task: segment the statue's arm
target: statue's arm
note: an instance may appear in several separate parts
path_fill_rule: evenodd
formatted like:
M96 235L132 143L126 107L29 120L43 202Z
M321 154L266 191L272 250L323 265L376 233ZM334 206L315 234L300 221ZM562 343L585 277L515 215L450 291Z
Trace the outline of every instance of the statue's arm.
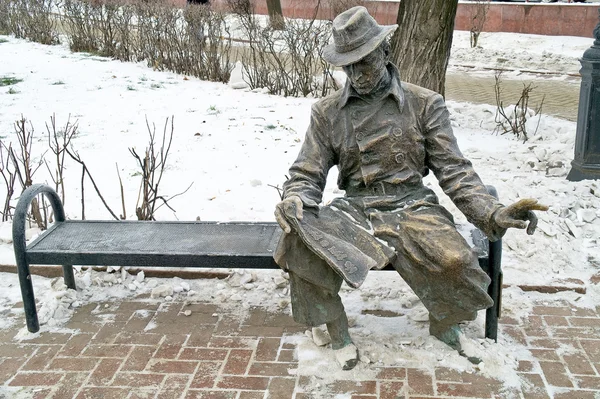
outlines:
M335 155L328 136L332 131L330 124L326 118L322 115L317 106L313 105L310 122L302 147L296 160L291 167L289 171L289 179L283 184L283 194L285 199L291 196L298 196L302 201L305 207L316 207L321 201L326 182L328 172L335 163Z
M487 190L468 159L464 157L459 148L450 123L450 116L444 101L438 93L428 99L423 110L423 120L424 134L426 139L427 165L433 172L437 178L441 187L444 191L467 218L472 223L487 234L490 239L496 239L501 237L505 230L499 228L494 221L494 213L503 207Z

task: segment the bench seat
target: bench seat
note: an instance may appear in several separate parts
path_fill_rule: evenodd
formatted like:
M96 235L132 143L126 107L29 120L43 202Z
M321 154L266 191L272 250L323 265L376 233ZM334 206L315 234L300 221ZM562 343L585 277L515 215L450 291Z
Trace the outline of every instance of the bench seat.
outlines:
M30 264L51 264L137 266L207 267L214 268L254 268L273 269L278 267L272 257L282 230L274 223L260 223L238 222L222 223L212 222L159 222L137 221L65 221L56 223L27 246L27 257Z

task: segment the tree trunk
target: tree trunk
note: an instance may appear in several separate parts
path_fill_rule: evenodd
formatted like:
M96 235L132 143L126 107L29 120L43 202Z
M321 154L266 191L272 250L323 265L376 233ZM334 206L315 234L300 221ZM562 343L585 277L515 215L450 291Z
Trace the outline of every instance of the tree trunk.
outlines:
M398 28L391 40L391 59L399 68L402 80L433 90L443 95L445 91L445 76L450 53L458 0L401 0L397 18Z
M285 25L283 17L281 4L280 0L266 0L268 13L269 14L270 22L271 26L275 29L280 30L284 29Z

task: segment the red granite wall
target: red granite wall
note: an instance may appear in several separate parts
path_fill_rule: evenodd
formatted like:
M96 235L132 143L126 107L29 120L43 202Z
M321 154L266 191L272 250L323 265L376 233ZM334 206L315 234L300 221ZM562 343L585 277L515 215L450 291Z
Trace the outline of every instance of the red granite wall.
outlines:
M490 32L511 32L548 35L571 36L592 37L592 32L598 21L598 4L561 4L557 3L545 4L529 4L519 3L507 4L491 4L483 31ZM460 3L456 18L456 30L469 30L471 17L476 4Z
M592 37L592 32L598 21L598 4L564 3L492 3L487 14L487 20L483 30L490 32L510 32L552 35ZM395 23L399 3L395 1L380 1L374 0L369 2L367 7L380 24L391 24ZM305 18L312 18L318 0L281 0L283 13L286 17ZM456 19L456 30L469 30L472 11L476 4L466 3L459 3ZM267 14L266 0L253 0L257 14ZM332 19L331 11L322 6L317 16L320 19ZM210 0L215 7L224 7L226 0ZM180 3L186 0L173 0ZM328 1L321 1L322 5Z

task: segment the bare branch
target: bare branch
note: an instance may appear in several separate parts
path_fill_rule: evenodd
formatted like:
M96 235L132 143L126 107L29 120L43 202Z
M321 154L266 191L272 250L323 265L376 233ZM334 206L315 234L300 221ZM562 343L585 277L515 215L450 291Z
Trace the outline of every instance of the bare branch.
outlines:
M20 119L13 124L19 145L19 154L17 155L11 147L9 153L11 159L23 191L33 184L33 177L35 173L44 162L45 152L42 154L38 163L34 168L32 165L32 148L34 128L30 121L28 128L26 119L22 115ZM34 199L31 203L31 212L32 216L39 228L43 230L47 227L44 219L42 218L37 199Z
M11 163L10 154L12 151L11 143L8 148L4 142L0 141L0 173L2 176L7 190L4 202L2 217L2 221L7 221L12 218L11 207L10 203L13 195L14 195L14 188L16 175L16 171L11 171L10 168Z
M85 165L82 165L81 187L81 196L82 216L82 220L85 220L85 196L84 185L85 181L86 169Z
M519 139L523 138L523 142L527 141L529 137L527 129L527 121L529 117L529 101L531 92L536 88L532 83L524 84L520 97L508 114L501 99L501 72L495 74L495 94L497 107L495 121L497 125L496 131L502 130L501 134L512 133ZM535 112L536 116L540 110L543 104L544 97ZM540 120L539 118L536 128L533 134L536 134Z
M278 185L274 186L276 185L267 184L267 186L271 187L277 190L278 194L280 198L280 200L283 200L283 191Z
M162 197L163 196L157 197L164 201L164 203L158 206L156 209L157 210L164 205L166 205L174 212L176 212L173 208L168 205L167 203L175 198L184 194L192 187L193 183L193 181L184 191L179 193L172 196L168 199L164 199L166 198Z
M125 202L124 189L123 185L118 166L117 162L116 164L116 168L119 181L121 197L122 207L122 215L120 215L121 219L124 220L126 219L126 211Z
M48 146L55 156L55 172L53 173L49 171L53 181L55 184L55 190L61 194L61 199L64 206L65 200L64 173L65 166L64 164L65 156L65 149L70 145L71 141L77 133L78 126L77 121L72 125L70 121L70 114L64 128L62 130L58 129L57 130L55 113L50 118L50 126L46 122L46 128L48 136Z
M171 116L171 121L167 118L164 125L162 136L160 139L160 147L157 147L156 140L156 127L146 119L146 125L149 137L149 141L143 158L136 152L135 148L129 148L130 152L137 162L141 175L140 188L136 205L136 215L139 220L154 220L155 213L161 206L166 206L174 212L176 211L167 203L172 199L186 192L189 188L184 191L168 199L159 193L166 167L174 135L174 118ZM157 203L161 201L160 205Z
M97 194L101 200L105 207L113 217L114 219L119 220L119 219L108 205L105 200L95 182L84 161L82 161L78 153L70 151L67 147L65 150L67 153L73 160L81 165L83 169L83 173L87 175L92 183ZM82 203L82 218L84 218L84 212L83 208L84 204ZM83 188L83 176L82 178L82 190ZM82 196L82 200L83 202L83 194Z

